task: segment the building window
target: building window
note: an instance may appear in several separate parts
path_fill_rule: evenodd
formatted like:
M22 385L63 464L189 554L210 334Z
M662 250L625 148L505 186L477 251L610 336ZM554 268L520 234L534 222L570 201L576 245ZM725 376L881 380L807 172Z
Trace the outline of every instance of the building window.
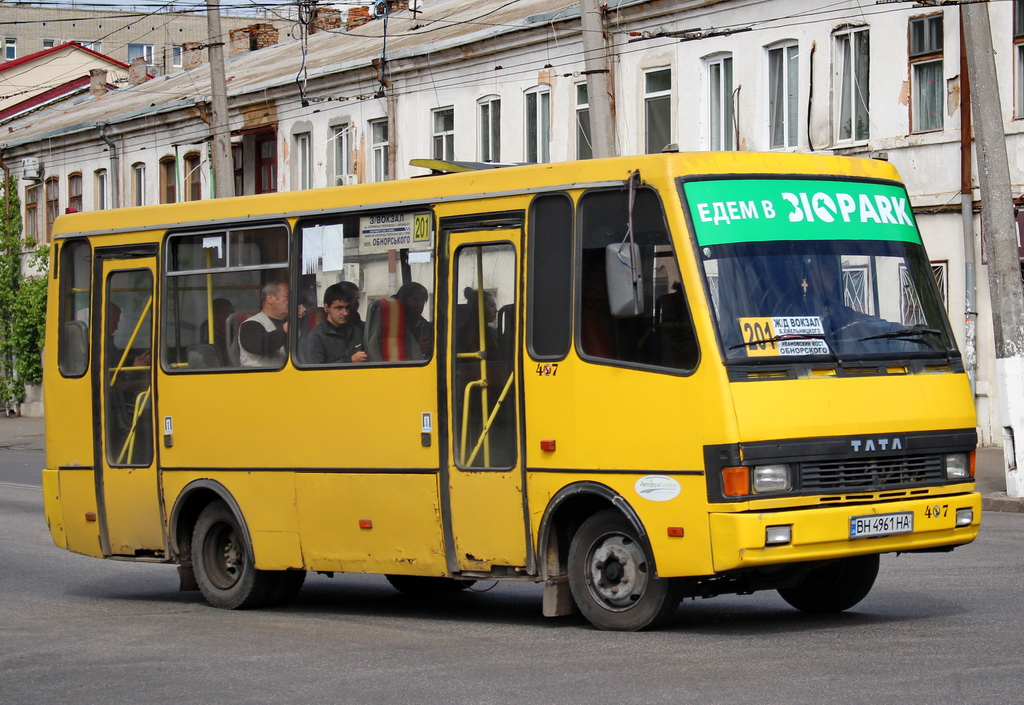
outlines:
M184 158L184 173L183 177L184 193L184 199L188 201L196 201L201 200L202 196L201 187L201 173L200 169L202 161L198 153L193 152L188 154Z
M1024 118L1024 0L1013 0L1013 25L1014 59L1016 65L1015 76L1015 115L1019 118Z
M102 47L102 41L90 41L86 40L76 39L77 40L72 40L72 42L82 47L96 52L100 52Z
M132 184L131 191L132 199L131 204L134 206L140 206L145 205L145 193L146 189L145 166L143 163L136 163L132 165Z
M593 157L590 116L589 109L588 87L586 83L577 83L576 88L576 153L578 159L589 159Z
M82 196L83 186L81 173L74 173L68 176L68 212L81 212L83 208Z
M17 40L14 38L5 38L5 46L4 59L9 61L17 58Z
M255 144L256 152L256 194L277 192L277 142L275 133L271 132L256 136Z
M432 111L433 127L433 135L432 140L433 150L433 158L446 161L454 161L454 108L447 107Z
M667 68L654 69L644 73L645 107L645 153L649 154L662 152L671 141L671 96L672 80L671 69Z
M296 188L299 190L306 190L313 187L313 169L311 147L310 132L296 134L294 138L295 142L296 176Z
M172 46L171 59L171 63L172 67L179 68L183 67L183 48L179 45Z
M389 136L388 123L386 119L369 121L372 162L371 180L377 182L385 181L390 178L389 165Z
M913 132L922 132L942 129L943 125L943 14L936 14L911 19L909 24L910 38L910 47L909 54L911 67L912 97L911 107Z
M798 142L798 46L793 42L769 48L767 52L769 77L768 76L769 96L768 107L769 121L770 149L795 148Z
M59 182L57 177L50 177L45 182L46 216L46 231L47 243L52 239L52 227L59 213Z
M480 157L483 162L497 162L501 161L500 152L500 129L501 107L500 99L496 97L483 98L479 103L480 133Z
M136 58L143 58L146 64L151 65L154 63L154 46L146 44L128 44L128 63L132 63Z
M51 49L56 45L55 40L51 39L44 39L42 44L44 50Z
M94 204L96 210L104 210L108 207L107 202L107 170L101 169L94 172Z
M39 189L38 185L26 186L24 201L25 205L24 228L25 238L32 242L38 242L38 199Z
M173 157L166 157L160 161L160 203L177 203L177 174L176 163Z
M546 163L550 161L550 89L546 87L540 87L529 90L525 96L526 154L526 163Z
M834 81L835 91L834 102L835 106L836 136L837 141L866 141L869 137L869 33L867 28L857 28L835 34L835 74Z
M733 76L731 55L719 55L706 60L706 65L708 92L708 147L712 150L734 150Z
M352 152L351 145L352 129L350 124L334 127L334 185L347 185L357 183L356 177L352 169Z
M244 194L244 160L243 145L239 143L234 143L231 148L234 182L234 195L238 196Z

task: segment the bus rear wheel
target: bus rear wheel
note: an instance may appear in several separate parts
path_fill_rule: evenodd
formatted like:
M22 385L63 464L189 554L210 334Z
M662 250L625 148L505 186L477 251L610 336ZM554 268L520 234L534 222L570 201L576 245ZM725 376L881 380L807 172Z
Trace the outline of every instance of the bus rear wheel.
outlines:
M584 521L571 542L568 560L569 584L575 602L582 613L595 627L603 630L636 631L656 626L672 614L678 606L680 595L676 582L654 576L654 563L630 522L617 510L603 510Z
M276 574L255 569L252 549L238 519L224 502L214 502L205 507L197 519L192 538L192 560L197 583L205 599L213 606L226 609L252 608L266 604L273 596L278 583Z
M840 559L811 570L798 585L788 588L782 588L777 591L783 599L792 606L801 611L820 614L835 613L849 609L865 598L872 588L878 573L880 561L878 554Z

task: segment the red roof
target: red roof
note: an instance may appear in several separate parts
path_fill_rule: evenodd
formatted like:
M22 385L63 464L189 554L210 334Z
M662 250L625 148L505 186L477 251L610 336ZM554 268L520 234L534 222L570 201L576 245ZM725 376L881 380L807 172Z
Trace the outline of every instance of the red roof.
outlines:
M42 57L56 52L69 47L74 47L81 51L86 52L94 56L105 60L125 69L128 69L128 65L106 55L87 48L75 42L69 42L12 60L0 63L0 73Z

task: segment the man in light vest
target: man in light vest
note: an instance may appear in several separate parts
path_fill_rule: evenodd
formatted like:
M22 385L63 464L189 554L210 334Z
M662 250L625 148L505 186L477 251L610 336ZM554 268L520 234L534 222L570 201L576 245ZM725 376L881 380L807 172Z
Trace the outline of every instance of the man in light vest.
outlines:
M278 281L270 281L261 288L261 308L260 312L246 319L239 328L240 362L243 367L281 367L287 358L287 348L289 288L286 283Z

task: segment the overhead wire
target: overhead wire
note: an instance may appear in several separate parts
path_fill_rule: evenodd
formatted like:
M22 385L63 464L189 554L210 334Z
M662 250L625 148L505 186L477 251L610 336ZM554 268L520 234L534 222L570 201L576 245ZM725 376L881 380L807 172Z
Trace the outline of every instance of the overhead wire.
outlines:
M492 84L496 71L501 70L505 77L509 78L537 72L536 60L525 60L519 63L471 72L460 71L457 77L439 80L429 71L430 77L403 83L395 92L395 96L414 95L421 92ZM308 98L310 103L320 104L319 110L330 110L334 102L339 109L344 105L367 102L376 98L375 92L368 87L349 96L328 94ZM291 107L277 108L277 120L290 119L307 111L307 106L298 105ZM142 145L137 151L167 143L160 135L147 139L135 140L133 145ZM797 16L822 15L822 10L818 8L782 18L774 18L758 21L757 24L790 20ZM554 61L563 64L582 60L583 50L558 56ZM625 55L648 50L643 46L625 44L617 48L616 55ZM208 136L207 131L201 126L195 129L197 139L193 142L176 141L177 144L201 144ZM863 8L859 8L861 16L908 9L885 5L865 14ZM79 148L83 154L91 152L91 147L85 146ZM69 158L74 156L76 148L72 148L65 153ZM181 97L181 91L173 91L166 94ZM804 23L794 21L784 26ZM160 91L148 91L159 95ZM366 78L355 82L366 82ZM837 12L832 8L831 13Z

